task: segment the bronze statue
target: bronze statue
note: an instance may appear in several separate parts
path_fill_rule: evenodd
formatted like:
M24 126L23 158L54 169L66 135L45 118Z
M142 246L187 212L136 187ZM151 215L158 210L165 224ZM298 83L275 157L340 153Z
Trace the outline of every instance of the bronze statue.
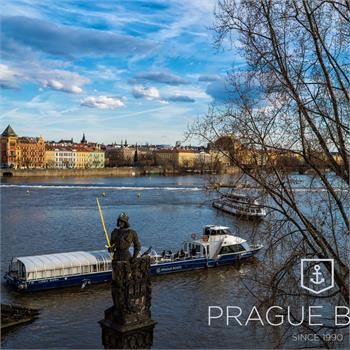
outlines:
M121 213L118 218L117 223L117 228L114 229L111 234L111 241L110 239L111 246L109 249L109 251L114 253L113 260L118 261L129 261L134 262L139 254L141 247L136 231L130 228L128 215L125 213ZM129 249L132 243L134 250L132 258Z

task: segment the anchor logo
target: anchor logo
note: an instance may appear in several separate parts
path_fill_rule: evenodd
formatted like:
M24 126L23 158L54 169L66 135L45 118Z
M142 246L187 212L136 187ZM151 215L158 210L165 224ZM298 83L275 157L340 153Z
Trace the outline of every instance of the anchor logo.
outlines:
M334 259L301 259L301 287L315 294L319 294L334 287ZM328 270L325 265L325 264L328 264ZM329 269L330 265L330 273L328 273Z
M315 265L314 268L315 272L311 273L316 276L316 279L311 278L310 281L314 284L318 284L316 285L324 283L325 279L322 277L321 278L318 276L322 276L322 273L323 272L319 272L321 268L320 265Z

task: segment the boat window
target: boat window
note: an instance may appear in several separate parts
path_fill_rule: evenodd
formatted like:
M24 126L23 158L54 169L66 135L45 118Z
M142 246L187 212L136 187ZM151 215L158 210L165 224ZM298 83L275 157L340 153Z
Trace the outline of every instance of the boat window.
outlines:
M41 271L37 271L36 274L36 278L38 279L43 278L43 272Z
M56 269L54 272L54 276L59 276L63 275L64 271L64 269Z
M112 264L113 263L109 262L107 264L107 270L111 270L112 268Z
M226 246L222 247L219 254L221 255L224 254L229 254L236 253L241 251L245 251L246 249L240 244L235 244L237 245Z
M26 274L25 267L23 263L20 263L19 266L18 272L18 276L23 278L24 276L25 278Z
M43 271L43 277L47 278L45 277L51 277L51 270L45 270L47 271Z
M211 231L210 232L210 227L205 227L204 234L205 235L210 235Z
M250 248L249 244L246 242L242 243L241 245L243 248L243 250L249 250Z
M95 264L96 265L92 265L92 272L97 272L97 265Z
M27 280L31 280L34 279L34 274L35 273L31 272L29 274L28 272Z
M82 271L83 273L87 273L90 272L90 266L88 265L84 266L82 266Z
M103 261L101 262L99 262L99 271L105 271L105 265Z

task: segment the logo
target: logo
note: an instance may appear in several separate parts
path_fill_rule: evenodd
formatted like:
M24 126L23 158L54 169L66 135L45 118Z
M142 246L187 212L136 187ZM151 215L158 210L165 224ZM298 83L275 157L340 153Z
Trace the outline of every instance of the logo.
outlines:
M334 259L301 259L301 287L315 294L319 294L330 289L334 287Z

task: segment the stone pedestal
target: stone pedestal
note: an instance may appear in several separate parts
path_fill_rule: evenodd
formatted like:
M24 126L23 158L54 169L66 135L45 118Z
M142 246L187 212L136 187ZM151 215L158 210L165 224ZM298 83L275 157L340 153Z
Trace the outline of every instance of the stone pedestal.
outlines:
M102 340L104 348L127 349L150 348L153 342L153 330L156 323L151 318L151 311L150 313L151 300L150 259L147 257L137 259L134 263L122 261L113 261L112 266L113 270L112 289L113 306L105 311L105 318L99 322L102 328Z

